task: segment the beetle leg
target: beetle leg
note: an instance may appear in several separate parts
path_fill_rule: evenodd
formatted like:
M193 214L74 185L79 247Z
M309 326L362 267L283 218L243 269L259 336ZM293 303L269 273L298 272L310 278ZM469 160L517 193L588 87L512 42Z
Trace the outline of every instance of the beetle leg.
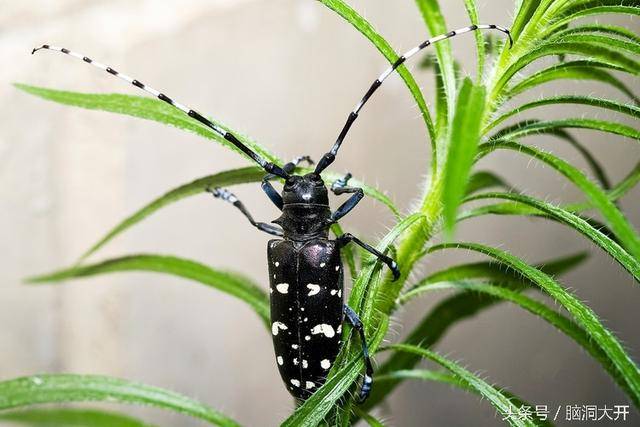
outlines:
M392 273L395 281L400 277L400 271L396 262L391 258L383 254L371 246L354 236L349 233L345 233L337 238L340 247L344 246L352 241L360 246L378 258L382 262L388 266Z
M337 179L332 183L331 187L331 191L335 194L337 195L343 193L339 193L340 189L344 188L347 186L348 182L352 177L352 173L347 173L344 177Z
M362 348L363 357L365 362L366 370L362 386L359 395L358 403L363 403L368 397L371 391L373 380L373 368L369 354L368 346L366 340L364 329L361 321L355 311L345 304L343 307L343 311L348 322L358 333L360 337Z
M336 186L332 185L332 191L337 195L353 193L351 197L348 199L332 213L330 220L333 222L337 222L340 219L346 215L361 201L364 196L364 192L362 188L345 186Z
M242 212L244 216L248 219L250 223L258 229L269 234L277 236L283 236L283 232L279 227L262 222L256 222L241 201L232 193L229 190L220 188L212 188L208 187L206 191L212 194L215 198L219 198L232 204Z
M281 196L278 192L273 186L270 181L277 176L274 174L267 174L263 179L261 186L263 190L267 195L271 201L275 204L278 209L282 210L283 205L283 201ZM307 155L303 155L295 158L283 166L283 170L288 174L292 173L295 169L302 161L306 161L309 165L313 165L314 161Z

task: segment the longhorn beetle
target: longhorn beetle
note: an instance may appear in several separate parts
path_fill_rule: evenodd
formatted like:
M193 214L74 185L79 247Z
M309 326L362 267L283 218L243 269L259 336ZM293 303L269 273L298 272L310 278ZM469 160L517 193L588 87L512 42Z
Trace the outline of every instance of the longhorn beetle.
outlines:
M232 204L259 230L281 238L270 240L267 248L270 288L270 309L272 334L278 369L289 392L297 399L304 400L323 384L341 346L342 324L346 320L359 333L366 370L359 394L360 403L364 401L371 391L373 370L369 355L363 326L355 311L344 303L343 290L343 274L340 252L341 248L352 242L374 255L391 270L395 281L400 277L400 271L395 261L349 233L344 234L331 241L328 236L329 227L350 212L364 196L363 189L349 186L350 173L334 182L330 188L335 195L352 194L344 203L332 212L329 205L328 190L320 174L335 160L340 146L364 105L390 74L408 59L428 46L461 34L482 29L497 30L507 34L511 47L513 43L509 30L498 25L473 25L428 39L401 56L376 79L348 117L331 150L322 156L313 172L301 176L293 174L296 167L302 161L315 164L308 156L301 156L281 167L265 159L241 142L236 136L210 121L205 116L141 82L87 57L67 49L46 44L32 50L32 54L41 49L53 50L70 55L124 80L178 109L224 138L261 166L266 172L261 187L269 198L282 213L274 225L256 221L238 198L226 189L206 188L212 195ZM284 179L284 187L281 195L273 186L270 181L278 177Z

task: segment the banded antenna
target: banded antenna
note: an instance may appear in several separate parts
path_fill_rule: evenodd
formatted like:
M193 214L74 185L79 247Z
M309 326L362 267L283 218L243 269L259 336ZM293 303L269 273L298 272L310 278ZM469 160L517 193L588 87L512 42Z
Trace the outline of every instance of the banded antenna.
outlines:
M82 60L143 90L164 102L176 108L207 127L231 143L257 163L267 172L284 178L288 178L289 174L280 167L268 161L243 143L234 135L212 122L195 110L180 103L151 87L125 74L119 72L112 68L83 55L65 48L45 44L32 50L32 54L42 49L50 50L60 52Z
M315 173L320 173L325 169L333 162L342 143L350 129L353 123L357 118L360 111L372 95L382 84L388 76L407 60L423 49L433 44L456 36L462 34L478 30L497 30L507 35L509 39L510 47L514 45L509 29L493 24L479 24L473 25L449 32L429 39L408 51L401 56L386 70L375 80L363 97L350 114L337 139L330 151L324 155L318 163L315 169Z

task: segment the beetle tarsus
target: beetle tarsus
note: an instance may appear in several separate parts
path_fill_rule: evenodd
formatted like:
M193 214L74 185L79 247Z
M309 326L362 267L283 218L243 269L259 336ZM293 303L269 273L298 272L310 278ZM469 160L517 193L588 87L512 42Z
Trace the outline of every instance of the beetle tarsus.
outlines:
M370 357L363 325L356 312L345 303L343 310L347 321L358 333L360 337L362 348L362 353L364 360L366 369L362 385L359 393L358 402L360 404L364 403L369 396L372 388L373 380L373 374L374 372Z

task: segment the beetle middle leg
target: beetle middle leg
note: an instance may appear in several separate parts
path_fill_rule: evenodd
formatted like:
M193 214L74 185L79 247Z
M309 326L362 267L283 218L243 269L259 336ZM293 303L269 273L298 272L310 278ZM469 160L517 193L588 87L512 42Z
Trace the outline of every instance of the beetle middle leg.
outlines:
M283 232L279 227L262 222L256 222L241 201L232 193L229 190L221 188L215 188L207 187L206 191L212 194L215 198L219 198L234 205L249 221L253 226L262 231L275 236L283 236Z
M362 322L361 321L355 311L345 304L343 307L343 311L347 321L358 333L360 337L362 347L362 351L366 369L364 378L359 395L359 403L363 403L368 397L372 388L373 378L373 372L374 372L370 357L367 343Z
M282 196L280 194L273 186L270 181L277 176L274 174L267 174L263 179L261 186L263 190L267 195L271 201L275 204L278 209L282 210L283 204ZM287 163L283 166L283 170L288 174L292 173L299 164L304 161L313 166L314 162L308 155L303 155L295 158L291 161Z
M400 271L396 262L391 258L383 254L371 246L349 233L345 233L337 238L338 243L340 247L342 247L351 242L353 242L357 244L378 258L382 262L388 266L392 273L395 281L400 277Z

